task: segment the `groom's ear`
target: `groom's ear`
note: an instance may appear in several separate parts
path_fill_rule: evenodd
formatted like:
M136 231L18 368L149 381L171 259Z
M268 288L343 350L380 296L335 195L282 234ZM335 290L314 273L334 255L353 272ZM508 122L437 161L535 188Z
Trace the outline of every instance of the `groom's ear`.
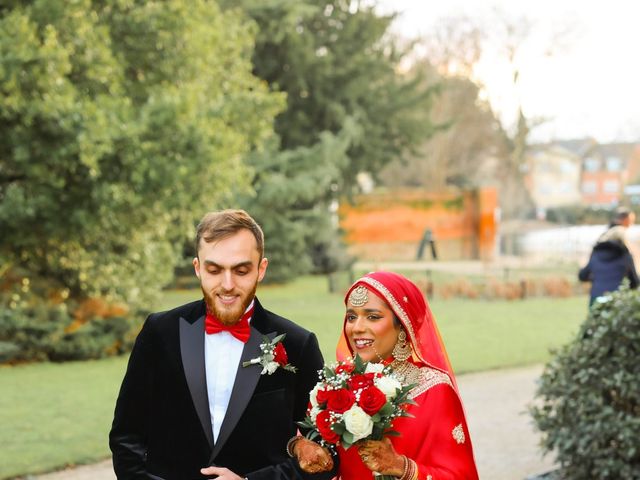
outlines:
M258 266L258 273L259 271L258 278L258 282L262 281L265 275L268 264L268 259L265 257L263 257L260 262Z
M198 257L194 257L194 258L192 262L194 267L195 273L198 278L200 278L200 271L199 266L200 268Z

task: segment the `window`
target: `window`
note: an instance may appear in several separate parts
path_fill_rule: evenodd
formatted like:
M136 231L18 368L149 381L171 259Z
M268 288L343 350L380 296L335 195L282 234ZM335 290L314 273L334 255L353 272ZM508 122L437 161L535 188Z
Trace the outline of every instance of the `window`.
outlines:
M573 174L576 170L573 162L567 160L560 162L560 171L564 174Z
M582 185L582 192L585 194L593 194L597 193L597 185L595 181L584 181Z
M591 157L587 157L584 162L584 167L585 171L594 172L599 170L600 168L600 161L596 158Z
M622 168L622 162L620 158L615 156L609 156L606 160L606 167L608 171L613 172L617 172L621 170Z
M570 182L565 181L558 183L558 189L559 193L567 194L571 193L572 189L572 186Z
M552 193L552 189L550 185L546 183L541 183L538 187L538 193L541 195L548 195Z
M603 189L604 192L609 194L614 193L618 193L619 191L619 182L616 180L608 180L604 182Z

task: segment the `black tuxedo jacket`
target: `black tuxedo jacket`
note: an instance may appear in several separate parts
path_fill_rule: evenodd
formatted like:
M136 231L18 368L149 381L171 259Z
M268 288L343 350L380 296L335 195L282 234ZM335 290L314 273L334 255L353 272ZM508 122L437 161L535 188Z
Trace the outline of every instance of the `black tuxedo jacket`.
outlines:
M114 418L109 438L117 479L154 479L179 480L202 479L199 469L212 465L225 467L251 480L276 479L331 478L332 475L305 475L286 454L286 442L298 430L295 422L304 418L310 391L318 380L317 372L324 364L315 335L292 322L263 309L256 298L251 325L251 337L245 345L239 365L227 365L238 370L228 408L218 437L214 444L208 402L204 358L204 334L205 304L203 300L190 303L169 311L149 315L135 343L116 404ZM283 342L291 364L299 369L295 373L279 368L273 375L261 374L261 364L242 367L242 362L261 356L259 346L265 334L271 338L286 332Z

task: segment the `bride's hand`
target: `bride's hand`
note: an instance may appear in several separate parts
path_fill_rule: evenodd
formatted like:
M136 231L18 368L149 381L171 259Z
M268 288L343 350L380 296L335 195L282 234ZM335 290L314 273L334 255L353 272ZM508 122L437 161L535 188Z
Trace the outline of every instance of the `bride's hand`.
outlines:
M398 477L402 476L404 469L404 460L403 456L398 454L394 449L389 438L386 437L379 441L375 440L367 440L356 443L360 456L364 464L372 471L386 475Z
M333 467L333 460L328 450L316 443L304 437L299 437L293 446L292 450L297 459L301 469L308 473L316 473L330 471Z

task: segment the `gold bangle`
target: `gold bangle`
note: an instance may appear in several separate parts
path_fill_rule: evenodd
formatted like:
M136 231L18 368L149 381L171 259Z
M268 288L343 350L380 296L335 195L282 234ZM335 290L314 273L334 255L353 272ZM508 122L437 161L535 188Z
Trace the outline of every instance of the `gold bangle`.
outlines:
M402 475L399 479L402 480L418 480L418 471L416 462L409 458L405 455L403 455L405 462Z
M403 470L402 474L400 478L401 480L405 480L407 478L407 474L409 469L409 461L406 455L402 455L403 459Z
M409 468L408 466L407 476L402 480L417 480L418 478L418 472L417 465L413 460L409 459L408 458Z
M300 436L294 436L288 440L286 447L286 451L289 456L289 457L294 458L295 454L293 453L293 449L295 445L302 437Z
M418 480L419 476L419 473L417 464L415 461L411 460L413 471L413 475L411 480Z

